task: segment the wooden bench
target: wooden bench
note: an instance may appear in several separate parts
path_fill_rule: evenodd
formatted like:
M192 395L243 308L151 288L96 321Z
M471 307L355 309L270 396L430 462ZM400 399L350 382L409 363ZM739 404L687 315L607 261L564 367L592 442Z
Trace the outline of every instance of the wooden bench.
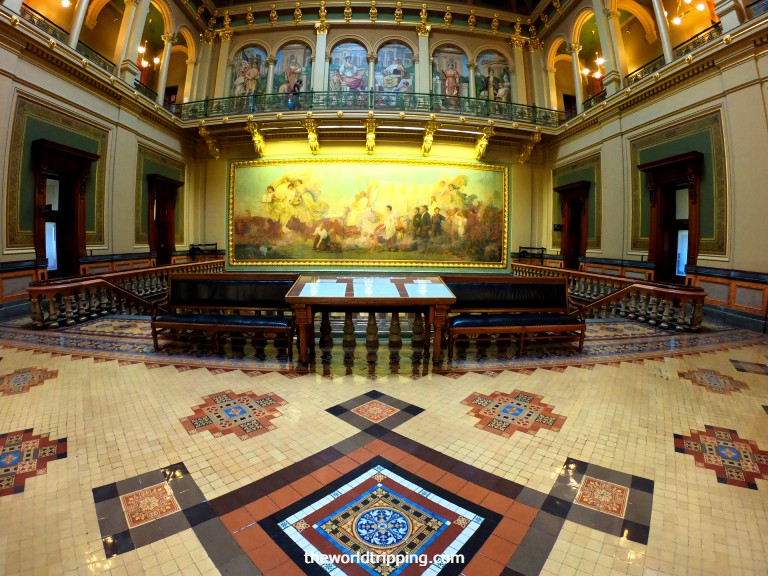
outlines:
M447 325L448 357L452 359L455 340L460 335L503 334L516 335L518 339L518 355L522 355L526 341L541 339L579 339L579 352L582 352L586 327L586 314L583 306L574 302L568 295L567 278L546 278L499 276L457 276L442 276L443 280L456 297L456 303L450 307Z
M298 277L296 274L269 274L217 273L213 274L176 274L171 276L169 282L169 299L167 305L154 307L151 322L151 329L155 351L159 351L158 334L159 330L198 331L213 336L219 354L221 354L220 333L232 333L267 335L285 335L287 339L288 358L292 357L292 344L294 329L293 317L284 315L291 309L285 301L285 295Z
M190 244L188 253L190 261L196 261L198 258L205 257L204 259L214 259L218 257L218 247L217 243L205 243L201 244Z

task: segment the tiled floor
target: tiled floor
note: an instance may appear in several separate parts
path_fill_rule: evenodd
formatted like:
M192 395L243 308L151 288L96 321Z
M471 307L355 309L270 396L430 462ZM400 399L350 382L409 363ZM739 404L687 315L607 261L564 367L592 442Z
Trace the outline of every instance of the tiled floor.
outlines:
M700 334L671 334L643 325L610 321L590 324L583 356L567 344L532 346L525 358L507 358L509 350L494 343L459 348L457 361L434 366L421 348L335 347L321 350L314 365L303 369L251 343L226 345L226 358L215 358L208 343L165 342L162 355L153 352L145 318L106 318L65 330L36 332L7 324L0 332L0 574L182 574L354 574L380 576L435 574L493 575L642 574L768 574L768 339L754 333L711 327Z

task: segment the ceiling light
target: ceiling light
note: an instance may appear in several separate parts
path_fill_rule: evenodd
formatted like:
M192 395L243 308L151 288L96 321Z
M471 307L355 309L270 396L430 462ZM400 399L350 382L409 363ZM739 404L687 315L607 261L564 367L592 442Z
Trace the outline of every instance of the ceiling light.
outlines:
M592 71L588 68L585 68L581 70L582 74L586 76L590 74L591 72Z
M144 54L146 51L146 41L145 44L138 47L138 53L140 54Z
M604 58L598 56L596 59L596 64L597 62L598 66L602 66L603 65L605 61Z
M160 58L156 56L153 59L154 64L156 64L156 65L160 63Z
M145 68L148 67L149 63L144 59L142 59L140 63L141 63L141 66Z
M62 0L61 3L62 7L67 8L71 5L71 4L70 0Z
M699 11L703 11L706 9L706 5L703 3L699 3L696 5L696 9Z
M680 25L682 21L682 18L679 16L677 16L672 19L672 23L675 25Z

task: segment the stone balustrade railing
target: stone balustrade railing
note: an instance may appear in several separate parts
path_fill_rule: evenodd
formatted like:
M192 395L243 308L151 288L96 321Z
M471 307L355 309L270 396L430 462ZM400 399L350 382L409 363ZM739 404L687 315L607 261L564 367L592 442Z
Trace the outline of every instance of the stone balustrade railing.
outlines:
M140 315L149 314L154 304L164 299L167 293L169 275L173 273L191 272L202 273L214 273L223 271L224 260L211 260L184 264L131 270L94 276L31 283L27 290L29 295L31 320L36 328L54 328L60 326L69 326L109 314Z
M673 329L677 331L699 331L703 320L703 307L706 294L702 289L695 287L638 281L633 279L569 270L513 263L511 273L516 276L567 277L571 296L578 300L586 302L586 309L588 318L626 318L666 329Z

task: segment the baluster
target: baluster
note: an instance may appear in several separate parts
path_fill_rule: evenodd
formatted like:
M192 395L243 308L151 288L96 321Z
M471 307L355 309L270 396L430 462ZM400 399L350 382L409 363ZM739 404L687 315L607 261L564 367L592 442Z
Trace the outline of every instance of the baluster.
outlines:
M648 323L651 325L657 325L657 309L656 311L657 303L657 298L653 293L649 296L647 309Z
M71 295L63 297L64 307L65 325L70 326L75 324L74 310L77 306L76 296L72 293Z
M48 315L49 326L58 326L58 319L60 315L60 311L59 307L60 303L57 299L55 295L51 295L48 300L49 316Z
M664 329L668 329L670 326L669 322L670 318L670 311L671 305L670 301L664 298L660 298L659 307L662 310L661 319L659 326Z
M320 332L319 345L322 347L332 347L333 343L332 335L332 331L330 321L329 312L323 311L321 314L321 319Z
M41 301L41 297L39 295L32 298L30 298L30 313L33 324L36 328L44 328L45 326L44 315L42 309Z
M634 291L630 293L629 305L629 309L627 315L627 317L633 320L637 318L637 309L636 305L637 299L637 292Z
M118 311L117 306L117 298L115 293L110 290L108 292L109 308L108 310L110 314L117 314Z
M368 319L366 334L366 344L370 346L378 346L379 342L378 335L378 329L374 312L369 312Z
M644 323L647 321L646 313L647 315L647 307L646 309L647 301L647 296L644 292L640 292L637 313L637 321Z
M692 308L690 324L690 330L694 332L700 331L703 320L703 299L693 299L692 302Z
M89 308L89 312L88 316L91 320L99 317L99 307L100 301L97 288L92 288L90 292L90 299L88 304ZM88 295L86 292L86 300Z
M676 322L675 330L678 332L684 332L686 328L686 313L687 301L680 298L680 302Z
M424 346L424 327L421 312L414 312L414 317L412 327L412 346Z
M82 289L74 298L75 316L76 321L81 323L87 320L86 312L88 304L87 305L86 294Z
M355 330L355 325L354 325L352 312L345 312L345 317L343 331L342 346L354 347L356 345Z
M622 318L627 317L628 303L628 297L626 293L620 297L619 302L619 307L618 316Z
M399 312L394 311L391 318L390 327L389 348L399 348L402 346L401 331L399 316Z

